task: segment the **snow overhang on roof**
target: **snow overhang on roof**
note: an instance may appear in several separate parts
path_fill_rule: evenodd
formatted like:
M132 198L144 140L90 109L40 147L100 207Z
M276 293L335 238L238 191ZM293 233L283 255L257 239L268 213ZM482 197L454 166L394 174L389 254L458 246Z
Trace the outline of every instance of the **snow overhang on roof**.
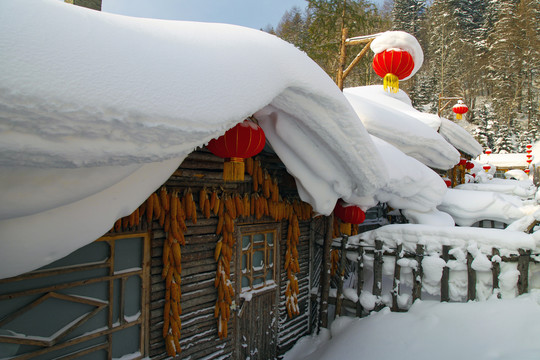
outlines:
M349 104L332 80L306 55L292 45L261 31L229 25L133 18L98 12L52 0L10 0L0 2L0 93L0 171L1 177L0 210L0 277L12 276L47 264L94 240L110 229L116 219L129 214L153 191L158 188L193 149L220 135L237 123L254 113L267 133L267 138L297 181L300 195L321 213L330 214L338 197L365 207L371 206L377 193L387 182L388 176L376 147Z

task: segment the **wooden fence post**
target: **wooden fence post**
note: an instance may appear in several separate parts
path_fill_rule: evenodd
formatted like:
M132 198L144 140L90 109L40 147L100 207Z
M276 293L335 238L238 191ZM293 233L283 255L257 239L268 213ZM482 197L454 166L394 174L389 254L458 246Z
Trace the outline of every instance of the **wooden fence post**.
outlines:
M357 293L358 299L356 309L356 316L361 317L363 316L363 308L360 301L360 298L363 287L364 281L364 276L363 272L364 264L363 260L364 256L364 250L363 246L358 246L357 273Z
M519 256L517 268L520 274L518 280L517 286L519 295L523 294L528 292L528 275L531 251L529 250L518 249L519 253Z
M383 255L383 241L379 240L375 240L375 245L373 271L373 295L378 298L378 302L375 307L375 311L382 309L381 303L379 303L380 298L382 293L382 277Z
M500 253L498 249L496 248L492 248L492 255L491 259L492 265L492 277L493 293L497 293L497 298L501 298L500 288L499 284L500 266ZM498 257L499 261L494 261L493 259L495 258Z
M416 248L416 252L415 259L417 263L416 269L413 269L413 275L414 281L413 286L412 293L413 303L417 299L421 299L422 283L423 272L422 265L422 261L424 253L424 245L417 244Z
M323 265L321 269L321 302L320 306L319 327L319 331L321 327L328 328L328 307L330 284L330 254L331 246L333 238L332 236L333 230L333 214L327 217L326 233L324 241L323 252Z
M400 271L401 267L399 264L399 260L403 258L403 246L401 243L397 245L394 271L394 275L392 293L392 311L399 311L398 298L400 294Z
M447 302L450 300L449 293L449 268L446 264L442 271L441 284L441 302ZM448 245L443 245L442 248L442 258L445 262L447 264L449 260L449 254L450 246Z
M475 300L476 298L476 272L472 267L472 263L474 259L472 254L469 251L467 254L467 263L468 285L467 300Z
M341 244L341 255L339 267L338 272L339 270L338 277L338 285L336 297L336 306L334 316L334 318L341 315L342 304L343 300L343 288L344 276L346 260L346 247L348 239L348 235L342 235Z

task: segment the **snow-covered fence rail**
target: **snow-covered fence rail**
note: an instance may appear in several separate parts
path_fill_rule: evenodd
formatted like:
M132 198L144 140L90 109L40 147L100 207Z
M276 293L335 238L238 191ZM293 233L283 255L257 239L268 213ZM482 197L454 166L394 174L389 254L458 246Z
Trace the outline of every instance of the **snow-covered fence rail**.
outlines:
M343 303L343 311L336 309L338 314L351 313L362 316L373 310L379 310L386 305L394 311L406 311L416 299L440 299L440 301L455 301L484 300L492 296L503 297L511 297L528 292L531 283L536 286L540 272L540 251L536 246L535 235L495 229L456 228L445 228L406 224L407 225L391 225L348 238L345 250L339 253L345 253L348 265L341 265L340 270L349 269L341 286L339 277L335 278L337 303ZM333 246L336 251L343 246L341 239L335 239Z

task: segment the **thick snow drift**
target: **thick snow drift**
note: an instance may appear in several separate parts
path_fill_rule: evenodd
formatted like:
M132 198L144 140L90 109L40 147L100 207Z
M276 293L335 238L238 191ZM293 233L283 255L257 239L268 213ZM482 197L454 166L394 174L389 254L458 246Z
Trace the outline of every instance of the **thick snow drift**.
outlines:
M256 112L262 123L271 116L277 128L295 129L296 138L290 139L290 133L268 132L269 144L288 143L290 164L309 163L315 156L320 167L330 166L332 174L306 169L296 169L293 173L302 189L301 195L321 213L330 214L338 198L372 198L388 179L377 149L346 99L328 76L302 52L276 37L257 30L228 25L132 18L98 12L52 0L10 0L0 2L0 134L0 240L0 277L7 277L36 268L65 255L104 234L119 217L128 215L153 191L159 187L190 152Z
M344 93L353 107L369 133L390 143L406 154L431 167L441 169L449 169L459 162L460 158L459 152L436 131L440 125L440 119L435 115L420 112L412 107L407 95L401 90L395 95L384 91L381 85L368 86L344 89Z
M482 153L482 147L474 138L471 134L462 127L452 121L445 118L440 118L441 122L439 129L439 133L451 144L457 149L470 156L474 158Z

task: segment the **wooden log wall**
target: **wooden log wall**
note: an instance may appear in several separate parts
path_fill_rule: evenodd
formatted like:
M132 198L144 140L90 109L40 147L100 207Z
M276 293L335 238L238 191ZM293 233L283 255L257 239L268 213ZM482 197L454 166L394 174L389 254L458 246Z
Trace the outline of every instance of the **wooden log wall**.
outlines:
M185 243L182 247L181 298L180 302L182 307L180 344L182 351L177 358L203 358L210 359L233 358L235 349L234 328L234 318L236 314L231 311L228 336L223 339L219 339L214 311L218 293L214 285L217 267L214 252L218 238L216 231L218 217L213 214L207 219L203 217L197 204L198 215L196 225L190 220L186 220L187 230L184 234ZM285 308L285 290L287 282L287 272L280 266L278 280L280 289L278 347L278 355L282 355L293 346L298 339L310 332L310 263L312 243L312 221L300 221L300 234L298 246L300 271L297 275L299 288L298 304L301 314L290 319ZM176 191L182 192L190 187L198 203L197 193L205 186L209 190L216 188L222 191L244 193L252 193L252 179L247 173L244 182L223 183L222 176L223 160L201 148L188 156L178 169L164 185L169 193ZM163 263L162 255L166 234L158 222L154 221L151 228L153 234L151 268L150 323L150 359L163 359L168 357L163 336L163 312L165 301L165 284L162 278ZM285 198L298 199L294 181L276 156L261 154L258 158L271 175L279 178L280 194ZM281 226L280 252L281 264L285 263L288 221L283 219ZM276 222L268 217L257 220L252 217L236 223L240 225ZM231 261L231 281L235 280L235 261ZM145 224L137 226L145 228Z

